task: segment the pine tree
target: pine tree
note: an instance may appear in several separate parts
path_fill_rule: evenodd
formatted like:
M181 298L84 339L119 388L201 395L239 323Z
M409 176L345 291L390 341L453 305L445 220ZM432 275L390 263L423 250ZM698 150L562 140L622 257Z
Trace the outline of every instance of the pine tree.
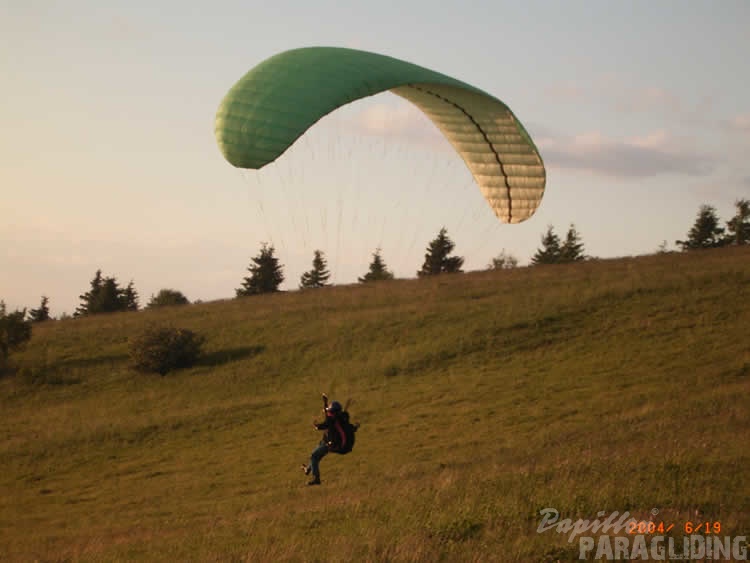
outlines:
M436 238L432 240L426 250L425 259L421 268L417 273L418 277L437 275L443 273L462 273L461 268L465 258L456 256L452 257L448 255L454 250L455 245L452 240L448 237L446 229L442 227Z
M559 262L564 263L580 261L585 259L584 248L581 238L574 225L571 224L567 233L565 240L560 248Z
M138 301L139 297L135 289L133 281L131 280L126 288L119 293L120 310L131 311L137 311L139 307Z
M120 290L116 278L112 277L105 277L102 283L101 289L97 296L99 298L93 304L93 309L89 313L109 313L123 310L123 304Z
M50 319L49 308L48 304L49 300L46 296L42 296L41 301L40 307L37 309L31 309L29 312L29 317L30 321L35 322L41 322L46 321Z
M700 208L695 222L688 234L688 239L685 241L676 240L676 244L681 247L683 251L689 250L715 248L724 245L726 240L723 236L724 229L719 226L719 219L716 213L716 209L712 206L704 204Z
M313 267L310 271L303 273L300 279L300 289L304 289L319 288L328 285L327 282L330 276L330 273L327 269L327 263L321 250L314 250Z
M103 280L101 270L97 270L95 276L90 283L90 290L84 294L80 295L79 298L82 302L81 304L74 313L76 317L94 313L93 308L93 304L99 300L99 294L101 293Z
M514 256L503 249L496 257L492 258L491 262L487 266L487 270L493 270L510 269L518 267L518 259Z
M383 260L381 254L381 249L377 247L376 252L372 254L373 259L369 266L369 271L363 276L358 278L358 282L363 283L371 281L390 280L394 279L394 274L388 270L386 265Z
M260 254L252 259L252 263L247 269L251 274L250 276L243 278L242 288L236 289L236 296L240 297L278 291L280 284L284 281L283 268L279 263L278 259L274 255L275 250L273 246L269 246L265 243L262 243Z
M532 265L559 263L562 249L560 244L560 240L556 233L555 234L553 228L550 224L547 231L542 237L542 247L537 250L531 261Z
M120 288L115 277L102 277L101 269L97 271L90 283L91 290L79 296L82 302L73 315L77 317L87 315L132 310L138 310L138 296L132 280L125 289Z
M741 245L750 244L750 200L745 199L741 199L735 202L735 206L737 211L735 216L731 220L727 222L727 227L728 235L727 240L730 244Z

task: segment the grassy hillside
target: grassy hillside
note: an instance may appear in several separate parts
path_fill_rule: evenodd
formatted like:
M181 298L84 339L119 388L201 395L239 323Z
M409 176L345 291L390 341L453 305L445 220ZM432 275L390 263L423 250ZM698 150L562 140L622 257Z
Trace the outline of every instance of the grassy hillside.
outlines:
M537 533L541 509L554 506L563 517L594 519L599 511L627 511L646 520L653 508L665 522L720 521L726 535L750 532L750 413L748 397L750 390L750 249L734 249L676 254L325 289L51 323L36 327L30 346L16 357L22 372L0 382L0 560L309 561L546 561L576 559L579 545L554 531ZM128 340L152 323L189 328L207 336L206 357L194 368L162 377L139 374L129 368ZM322 389L341 401L353 397L352 416L363 424L353 454L327 457L322 462L323 486L307 487L299 469L320 437L309 425L319 414Z

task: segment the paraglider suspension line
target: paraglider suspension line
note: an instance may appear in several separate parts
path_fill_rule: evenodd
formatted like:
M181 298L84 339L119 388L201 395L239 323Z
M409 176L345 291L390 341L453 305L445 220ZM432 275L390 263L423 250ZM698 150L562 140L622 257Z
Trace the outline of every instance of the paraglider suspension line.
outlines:
M507 194L508 208L508 222L511 222L512 216L512 209L511 188L508 181L508 177L504 170L504 166L494 146L481 126L465 108L439 94L412 84L410 86L420 91L433 96L461 111L473 124L481 134L487 144L494 155L499 166L504 179Z

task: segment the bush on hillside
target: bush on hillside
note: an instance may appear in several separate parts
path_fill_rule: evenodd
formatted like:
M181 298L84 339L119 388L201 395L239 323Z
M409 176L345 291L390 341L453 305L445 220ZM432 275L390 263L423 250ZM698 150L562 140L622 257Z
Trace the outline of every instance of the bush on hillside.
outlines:
M150 327L132 341L130 347L130 356L134 366L137 370L149 373L158 373L163 376L170 371L193 366L200 356L202 346L205 341L204 337L186 329L158 327Z
M184 305L190 303L186 296L180 291L172 289L161 289L157 295L152 295L147 307L152 308L167 306Z
M26 342L30 340L32 332L31 322L25 320L26 314L26 310L17 310L11 313L7 313L4 302L0 300L0 376L6 371L10 371L9 357L10 353L22 348Z

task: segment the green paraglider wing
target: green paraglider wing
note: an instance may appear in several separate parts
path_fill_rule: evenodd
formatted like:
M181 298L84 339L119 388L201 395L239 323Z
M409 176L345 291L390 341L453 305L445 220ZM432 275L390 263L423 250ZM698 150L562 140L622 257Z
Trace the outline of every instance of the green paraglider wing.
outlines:
M387 56L352 49L331 47L311 47L287 51L269 58L252 69L233 86L223 99L216 116L215 133L221 151L227 160L236 167L258 169L275 160L315 123L329 113L350 102L386 91L390 91L410 101L422 110L442 132L466 163L484 196L499 219L507 223L518 223L530 217L536 210L544 193L546 173L539 151L520 122L503 102L477 88L437 72Z

